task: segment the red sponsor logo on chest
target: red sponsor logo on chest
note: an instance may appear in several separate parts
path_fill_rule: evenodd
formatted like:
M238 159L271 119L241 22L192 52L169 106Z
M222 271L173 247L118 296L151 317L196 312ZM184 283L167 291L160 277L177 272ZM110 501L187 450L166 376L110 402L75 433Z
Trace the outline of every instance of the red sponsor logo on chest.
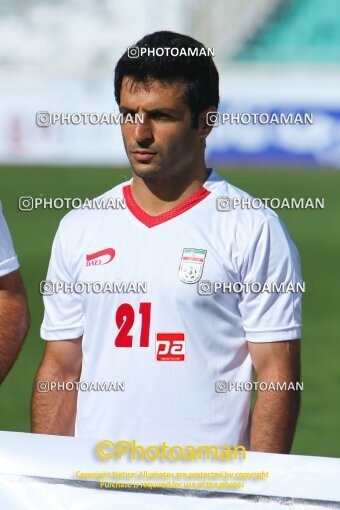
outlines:
M92 254L87 254L86 257L86 266L93 266L104 265L110 263L113 259L115 255L115 250L112 248L108 248L99 251Z

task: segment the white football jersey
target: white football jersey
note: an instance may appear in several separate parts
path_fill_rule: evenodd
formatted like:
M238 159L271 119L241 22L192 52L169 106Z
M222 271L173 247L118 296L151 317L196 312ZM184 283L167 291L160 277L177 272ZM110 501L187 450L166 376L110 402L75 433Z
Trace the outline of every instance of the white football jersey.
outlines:
M216 381L247 382L252 381L252 365L247 342L270 342L299 339L301 334L301 294L292 292L209 292L209 282L301 282L299 255L284 226L273 211L266 209L243 209L239 207L222 212L216 207L220 196L231 198L250 198L247 194L223 180L212 170L203 187L192 196L166 213L152 216L143 211L134 200L131 191L131 180L115 187L100 197L109 200L125 198L125 208L85 209L72 211L62 220L54 241L47 279L53 282L89 282L116 283L111 292L67 292L44 296L45 314L41 330L42 339L53 341L78 338L83 335L82 345L83 357L81 380L89 384L93 382L124 382L125 391L78 391L76 435L81 436L138 441L143 444L207 444L226 445L248 444L250 405L250 391L223 391Z
M19 266L16 254L15 253L12 241L8 227L5 219L2 213L2 207L0 201L0 277L8 274L18 269Z

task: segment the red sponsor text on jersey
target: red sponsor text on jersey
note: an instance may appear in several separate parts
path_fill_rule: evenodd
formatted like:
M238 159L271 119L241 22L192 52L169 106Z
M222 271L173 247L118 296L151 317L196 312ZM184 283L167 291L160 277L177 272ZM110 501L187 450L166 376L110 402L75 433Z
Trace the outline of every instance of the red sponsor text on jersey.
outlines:
M115 250L112 248L107 248L94 253L86 255L86 266L91 266L102 265L107 264L112 261L115 255Z

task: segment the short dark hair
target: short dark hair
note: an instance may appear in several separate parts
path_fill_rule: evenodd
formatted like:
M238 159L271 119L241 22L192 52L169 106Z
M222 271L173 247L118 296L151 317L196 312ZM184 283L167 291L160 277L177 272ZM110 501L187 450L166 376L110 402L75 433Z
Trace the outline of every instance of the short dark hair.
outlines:
M133 47L142 48L176 48L183 53L177 56L172 54L168 51L164 51L162 55L145 55L134 58L130 58L127 50L119 60L116 66L114 80L116 100L119 106L123 78L128 77L137 83L141 83L147 86L150 81L155 80L168 83L182 82L187 86L186 99L192 114L192 127L197 128L199 114L205 109L210 106L218 107L219 101L219 75L212 58L202 43L189 36L169 31L159 31L147 35L137 42ZM188 48L197 48L198 56L189 54ZM182 48L185 48L184 54Z

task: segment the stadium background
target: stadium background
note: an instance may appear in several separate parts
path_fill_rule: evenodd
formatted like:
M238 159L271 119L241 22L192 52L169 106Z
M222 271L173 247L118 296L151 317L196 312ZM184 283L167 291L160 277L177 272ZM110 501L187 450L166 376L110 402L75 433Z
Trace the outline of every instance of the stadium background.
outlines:
M278 210L300 252L307 292L303 300L304 321L302 354L304 391L302 408L292 453L307 455L340 456L339 425L340 354L338 321L339 249L340 120L340 18L338 0L266 0L164 0L160 9L157 0L132 0L124 4L114 0L61 0L52 3L44 0L2 2L0 9L0 197L19 257L29 299L32 322L29 335L17 362L0 389L0 430L29 431L29 408L33 379L43 352L43 342L38 338L43 311L38 283L45 278L52 240L60 220L67 210L18 211L18 198L23 195L50 197L94 197L130 176L117 126L54 126L39 129L35 124L35 112L44 110L52 112L103 112L118 111L113 98L113 66L126 48L145 34L159 29L168 29L190 34L215 50L215 60L221 74L221 111L250 112L314 112L314 124L310 126L221 126L214 130L208 142L207 162L229 181L258 197L317 197L325 199L325 209Z

